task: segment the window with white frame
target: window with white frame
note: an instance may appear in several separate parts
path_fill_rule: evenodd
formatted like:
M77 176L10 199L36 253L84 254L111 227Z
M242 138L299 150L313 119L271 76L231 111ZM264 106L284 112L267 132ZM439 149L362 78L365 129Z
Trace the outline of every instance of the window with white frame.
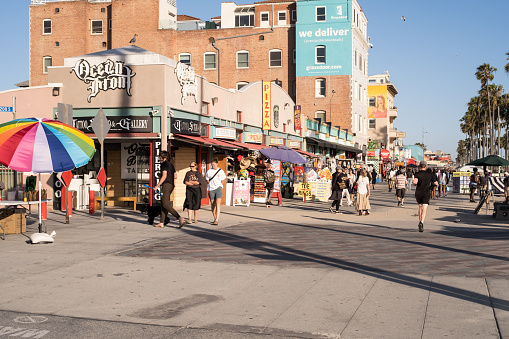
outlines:
M254 27L254 14L255 12L254 7L240 7L236 9L235 10L235 27Z
M376 107L376 97L369 97L368 100L368 107Z
M268 27L270 26L269 21L269 12L261 12L260 15L260 26L263 27Z
M270 51L269 52L269 56L270 64L269 62L270 67L282 67L282 51L280 50L272 50Z
M354 52L354 62L356 67L358 64L358 60L357 58L358 54L356 49Z
M326 112L324 111L316 111L315 114L315 118L321 119L322 122L325 122L326 120Z
M180 62L189 66L191 65L191 54L189 53L183 53L179 54L179 62Z
M359 54L359 68L361 72L363 68L363 61L362 54Z
M325 97L326 95L326 79L322 78L319 78L315 80L315 97Z
M204 54L204 69L208 70L215 69L216 69L216 53L214 52L208 52Z
M376 127L376 119L369 119L369 124L368 128L371 129L375 129Z
M236 85L237 90L239 90L243 88L244 86L248 85L248 82L242 81L240 83L239 81Z
M249 68L249 52L247 51L238 51L237 54L237 68Z
M316 20L317 22L321 22L326 21L326 7L324 6L318 6L320 7L316 7Z
M46 19L44 20L43 21L43 34L51 34L52 32L52 20L50 19Z
M278 25L286 25L287 23L287 15L286 11L279 11L278 14Z
M98 35L103 34L103 24L102 20L91 20L91 34L94 35Z
M296 22L297 22L297 12L296 10L292 10L291 15L291 21Z
M320 45L315 47L315 63L318 64L325 64L326 62L326 46L322 45Z
M43 58L43 72L44 74L48 73L48 67L52 66L52 57L50 56L46 56L44 57Z

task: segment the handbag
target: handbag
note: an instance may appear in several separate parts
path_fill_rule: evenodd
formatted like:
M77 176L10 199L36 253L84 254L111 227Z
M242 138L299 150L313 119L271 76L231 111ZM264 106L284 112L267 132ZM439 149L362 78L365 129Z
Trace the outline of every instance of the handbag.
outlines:
M353 186L354 191L355 190L358 190L358 183L356 182Z
M341 181L336 183L338 184L338 185L340 189L346 189L346 185L345 182Z

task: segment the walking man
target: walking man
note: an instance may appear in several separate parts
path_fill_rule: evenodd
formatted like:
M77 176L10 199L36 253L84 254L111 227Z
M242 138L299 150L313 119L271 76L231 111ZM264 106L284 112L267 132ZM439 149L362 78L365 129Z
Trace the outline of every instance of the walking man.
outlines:
M155 191L159 190L159 186L162 188L161 207L161 220L159 224L155 225L155 227L160 227L165 228L164 224L168 212L174 216L179 222L178 228L181 228L185 224L185 219L179 215L179 213L175 210L170 202L170 197L173 190L175 186L174 183L175 179L177 179L177 174L173 165L169 160L169 153L166 151L162 151L160 154L159 159L161 163L161 177L158 183L154 188Z
M401 168L397 173L397 174L395 178L396 191L396 195L398 200L398 206L400 207L404 207L404 202L406 187L407 180L404 168Z
M433 183L433 172L426 172L427 166L426 161L421 161L419 165L420 171L414 175L413 184L416 185L415 193L415 197L419 207L418 216L419 214L419 221L418 228L419 232L423 232L423 223L425 220L426 214L430 199L431 195L431 184L437 185L438 184L435 180Z

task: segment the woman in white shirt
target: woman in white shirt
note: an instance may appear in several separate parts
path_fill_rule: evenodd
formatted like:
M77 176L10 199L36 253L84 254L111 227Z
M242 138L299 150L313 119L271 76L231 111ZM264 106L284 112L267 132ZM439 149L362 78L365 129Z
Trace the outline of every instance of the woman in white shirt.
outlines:
M207 171L205 178L209 182L208 189L208 193L211 204L212 213L214 217L213 225L218 225L219 218L220 214L220 208L222 197L222 191L224 183L226 176L223 170L218 167L218 159L213 159L211 163L212 168Z
M370 209L369 197L370 195L370 181L368 177L365 169L361 169L359 177L357 181L358 186L357 191L357 195L356 208L359 212L359 216L364 215L362 214L368 215L370 214L368 210Z

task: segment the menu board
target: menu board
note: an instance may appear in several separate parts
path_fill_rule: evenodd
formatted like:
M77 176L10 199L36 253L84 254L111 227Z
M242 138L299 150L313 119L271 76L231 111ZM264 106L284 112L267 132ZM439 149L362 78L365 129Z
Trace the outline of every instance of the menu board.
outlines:
M250 204L250 179L244 180L238 179L234 179L233 188L233 206L249 206Z
M317 182L316 183L316 188L315 199L319 200L320 201L327 201L330 194L328 194L330 183L330 181L319 181Z
M254 195L254 202L258 202L265 203L266 201L266 195L265 182L263 176L260 175L258 176L259 175L255 176Z

